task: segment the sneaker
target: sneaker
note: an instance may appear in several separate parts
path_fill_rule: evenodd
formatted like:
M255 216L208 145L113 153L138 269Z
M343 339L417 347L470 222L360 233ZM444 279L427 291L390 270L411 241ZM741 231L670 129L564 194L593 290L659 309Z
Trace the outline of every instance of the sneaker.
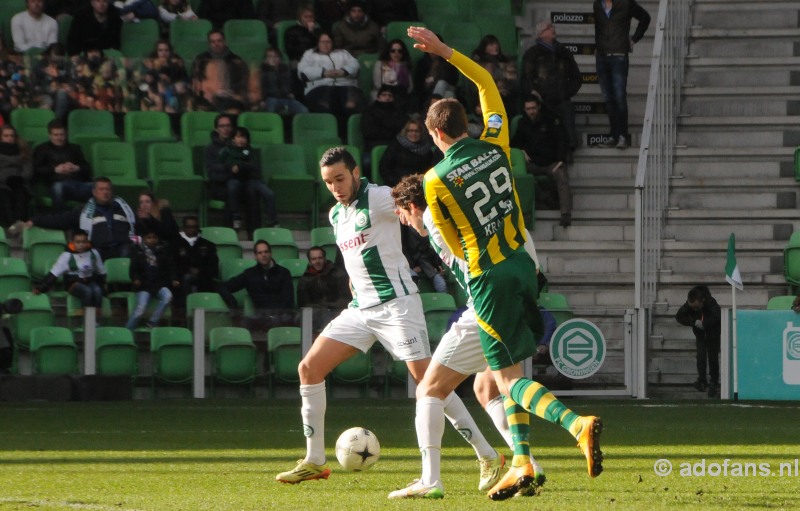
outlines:
M599 438L602 431L602 422L601 418L593 416L584 416L579 419L582 423L582 428L578 436L578 446L586 458L587 462L588 475L593 478L599 476L603 469L602 465L603 455L600 447Z
M482 458L477 460L480 466L480 474L479 491L487 491L495 485L499 481L501 471L505 464L505 458L503 454L499 454L496 458Z
M615 147L618 149L627 149L628 145L626 138L624 136L620 136Z
M318 465L302 460L298 460L297 466L291 471L281 473L276 476L276 480L283 483L294 484L300 483L304 481L323 479L328 479L331 471L327 464Z
M242 220L237 218L233 220L232 224L232 228L237 231L242 229Z
M490 499L498 501L507 499L524 490L532 485L535 477L531 462L519 467L510 467L503 477L487 494Z
M427 499L440 499L444 498L444 493L442 484L438 481L429 486L424 484L418 480L414 480L409 485L402 489L391 492L388 496L388 499L420 498Z
M612 148L617 147L618 143L618 139L612 137L605 141L597 144L596 143L596 147L601 148Z

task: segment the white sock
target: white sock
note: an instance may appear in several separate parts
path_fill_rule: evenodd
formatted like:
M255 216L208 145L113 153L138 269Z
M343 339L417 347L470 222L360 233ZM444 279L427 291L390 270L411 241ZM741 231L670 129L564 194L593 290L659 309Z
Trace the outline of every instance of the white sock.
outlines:
M419 447L422 454L422 468L421 483L430 485L441 479L440 469L441 463L441 443L444 432L444 405L441 399L433 397L423 397L417 401L415 423Z
M448 420L450 421L461 436L471 444L479 458L493 458L497 457L497 452L489 444L478 428L472 417L460 398L453 391L444 399L444 412Z
M504 405L504 400L502 396L497 396L488 402L485 408L485 410L508 446L513 450L512 435L508 426L507 418Z
M307 449L307 454L304 460L318 465L324 464L326 460L324 440L324 426L326 407L326 388L324 379L321 383L310 385L300 385L300 394L302 399L301 414L303 425L303 432L306 437Z

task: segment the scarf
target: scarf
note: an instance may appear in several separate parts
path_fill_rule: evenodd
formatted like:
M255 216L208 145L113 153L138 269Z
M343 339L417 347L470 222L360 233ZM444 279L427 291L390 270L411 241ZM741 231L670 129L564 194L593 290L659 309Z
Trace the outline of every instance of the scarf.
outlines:
M412 142L406 137L400 134L396 136L397 140L403 148L415 154L420 155L424 155L429 154L432 150L430 142L424 139L417 143Z

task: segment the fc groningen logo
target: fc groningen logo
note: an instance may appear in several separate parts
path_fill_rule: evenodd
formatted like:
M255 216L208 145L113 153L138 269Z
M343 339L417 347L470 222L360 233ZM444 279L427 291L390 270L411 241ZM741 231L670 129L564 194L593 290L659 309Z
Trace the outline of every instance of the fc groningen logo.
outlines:
M555 368L562 374L573 379L583 379L589 377L599 370L604 360L606 352L606 343L603 335L599 328L591 322L583 319L573 319L563 323L556 329L551 342L551 354Z

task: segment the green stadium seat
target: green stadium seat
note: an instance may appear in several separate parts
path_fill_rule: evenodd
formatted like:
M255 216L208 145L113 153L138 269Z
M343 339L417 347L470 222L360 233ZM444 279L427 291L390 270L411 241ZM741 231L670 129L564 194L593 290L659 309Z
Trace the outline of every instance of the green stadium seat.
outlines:
M516 20L515 16L511 14L505 15L498 14L496 15L479 17L474 19L474 23L480 28L481 37L488 35L494 35L500 43L502 53L514 60L520 52L519 45L519 31L516 25ZM476 48L468 49L469 52ZM474 46L478 46L477 42Z
M274 397L274 382L293 385L299 383L298 366L302 357L301 346L301 329L297 327L273 327L267 331L267 340L269 359L269 381L270 397Z
M297 292L299 280L303 275L308 265L308 260L305 258L285 258L283 259L278 259L277 263L288 269L291 275L292 279L294 295L294 303L297 303Z
M298 247L291 230L286 228L272 227L257 228L253 233L253 241L265 240L269 243L272 249L272 258L277 261L285 259L294 259L298 258L299 252Z
M218 293L202 292L187 294L186 308L187 320L187 325L193 329L194 313L196 309L205 309L205 338L208 342L208 335L212 328L231 325L230 310L222 298Z
M66 47L67 41L67 37L71 27L73 18L71 15L62 13L57 19L58 25L58 42Z
M559 325L568 320L573 318L573 313L570 309L565 295L557 293L547 292L541 292L537 300L538 304L548 310L555 318L558 325Z
M251 137L251 145L261 147L267 144L283 144L285 138L283 120L279 114L268 112L244 112L237 118L237 126L243 127L249 130Z
M391 384L395 382L407 384L408 378L408 369L405 361L389 359L389 366L385 378L385 384L384 397L389 398L391 395Z
M25 260L28 265L30 274L33 279L42 279L48 274L58 258L66 249L66 242L63 231L32 227L23 231L23 241L22 245L25 252Z
M255 19L233 19L225 22L223 26L223 31L228 45L232 52L238 55L243 59L251 66L255 65L257 68L264 58L264 52L269 46L266 26L263 21Z
M126 376L135 377L138 372L138 350L131 331L123 327L101 327L96 329L96 374L103 376Z
M769 299L767 305L766 310L791 310L793 305L794 300L796 299L796 295L786 295L784 296L776 296Z
M794 175L796 181L800 182L800 145L794 150Z
M66 294L66 306L67 326L75 333L79 333L84 331L85 317L85 311L81 302L78 298L70 294ZM96 312L97 320L107 324L112 316L112 310L110 298L106 295L103 299L100 310Z
M132 144L135 150L138 176L145 179L148 177L148 156L149 146L155 142L174 142L175 138L173 134L169 117L165 112L153 111L134 111L125 113L124 122L124 133L125 141Z
M262 158L262 167L268 166L268 171L263 177L275 194L276 206L280 216L286 213L308 213L310 226L315 227L318 215L317 202L317 182L316 177L308 172L304 150L302 146L294 144L270 144L261 146L262 154L269 155L268 162L266 158Z
M337 122L336 118L333 114L325 113L301 113L295 115L292 119L292 141L295 143L304 143L310 140L326 140L335 139L339 140Z
M132 290L132 284L129 273L130 265L130 258L124 257L119 258L111 258L104 261L104 266L106 270L106 281L109 291L105 294L112 303L112 308L114 307L117 300L124 302L126 308L128 307L129 301L134 294Z
M363 53L357 57L359 64L358 82L359 86L366 98L370 98L371 92L374 86L373 75L373 70L379 58L379 55L375 53Z
M52 109L25 108L16 108L11 111L10 119L12 125L16 129L20 137L32 147L49 140L47 124L56 117Z
M347 144L357 147L362 151L364 150L364 140L361 125L362 114L358 113L350 116L347 121Z
M12 292L7 297L18 299L22 302L22 309L19 313L10 315L8 325L13 337L14 341L16 347L23 350L29 350L31 345L31 332L35 327L54 326L55 316L49 298L46 294L36 295L29 291L22 292Z
M386 40L389 41L396 39L402 40L408 49L413 64L415 67L417 63L423 56L425 53L414 48L415 41L407 35L407 28L410 26L417 26L426 27L426 24L418 21L392 21L387 24L386 29Z
M0 229L0 257L8 257L10 250L8 242L5 231L1 226Z
M372 148L371 153L371 182L375 184L381 185L385 184L382 176L380 172L380 162L388 146L386 145L379 145Z
M205 191L205 180L194 173L191 152L187 145L175 142L157 142L149 145L147 156L149 177L153 185L153 191L157 196L169 198L170 206L173 211L194 211L201 215L204 214L203 200Z
M533 175L528 173L524 154L520 148L511 148L511 163L515 186L516 191L519 198L522 213L526 220L526 225L529 229L533 230L535 226L535 197L536 179Z
M207 34L212 28L212 23L208 20L203 18L195 20L188 20L176 19L170 26L170 41L177 55L184 59L187 64L191 63L197 55L208 49Z
M120 196L130 204L137 204L139 194L143 191L149 189L147 182L138 176L135 151L133 145L126 142L97 142L93 144L90 160L94 174L98 176L107 176L112 182L115 195Z
M31 281L25 260L11 257L4 257L0 259L0 302L5 301L11 293L21 291L31 291Z
M483 18L487 18L499 16L514 16L511 0L468 0L469 5L468 10L470 19L476 22Z
M115 133L115 127L113 114L108 111L101 110L75 109L70 112L68 116L68 138L70 142L80 145L84 155L87 159L91 158L92 150L92 146L95 142L106 141L120 141L119 137Z
M358 351L355 355L336 366L331 373L331 380L337 384L358 385L360 392L360 397L365 398L369 389L369 384L372 377L372 368L371 351L366 353ZM331 386L330 390L331 394L333 390Z
M283 56L285 60L288 59L285 44L285 33L288 28L297 25L298 21L295 19L279 21L275 26L276 34L277 45Z
M153 396L156 396L157 383L176 385L192 383L194 374L193 340L191 331L187 328L173 327L158 327L152 329L150 333L150 350L152 354L152 362L153 366L151 384Z
M1 34L6 48L12 49L14 48L10 25L11 18L18 13L26 10L26 0L3 0L0 4L0 36Z
M321 246L325 251L327 259L332 262L336 262L338 247L333 229L331 226L323 226L321 227L316 227L310 231L310 236L311 246Z
M32 356L33 373L43 375L65 375L78 374L79 369L78 360L78 348L73 338L73 334L68 328L53 326L39 326L31 330L30 348Z
M245 270L256 265L258 263L253 259L237 258L228 258L224 259L220 259L220 279L224 282L240 274Z
M463 18L465 14L469 13L468 5L465 0L457 1L425 0L417 0L417 7L420 18L428 24L428 17L443 18L447 18L455 20L459 20ZM429 23L427 28L432 28Z
M242 257L242 248L236 230L226 227L208 226L202 228L202 237L216 244L218 260L222 261L228 259L238 259Z
M480 27L477 23L469 21L453 21L451 20L446 22L442 28L442 38L449 46L456 49L467 56L471 55L473 50L477 47L482 36L482 32Z
M252 392L252 384L255 379L257 371L256 358L256 349L249 330L235 327L219 327L211 330L209 349L213 357L212 368L212 393L214 389L214 381L232 385L249 385Z
M159 23L154 19L142 19L135 23L123 23L121 31L121 51L125 57L132 58L142 58L146 57L152 52L155 42L159 39L160 33Z
M420 293L430 344L432 349L439 343L442 337L447 330L447 326L450 318L457 308L454 298L450 295L446 293Z
M214 120L218 114L216 112L196 111L183 113L180 120L181 142L188 146L192 152L193 166L195 174L205 178L204 159L204 151L206 146L210 143L211 137L211 133L214 129Z

